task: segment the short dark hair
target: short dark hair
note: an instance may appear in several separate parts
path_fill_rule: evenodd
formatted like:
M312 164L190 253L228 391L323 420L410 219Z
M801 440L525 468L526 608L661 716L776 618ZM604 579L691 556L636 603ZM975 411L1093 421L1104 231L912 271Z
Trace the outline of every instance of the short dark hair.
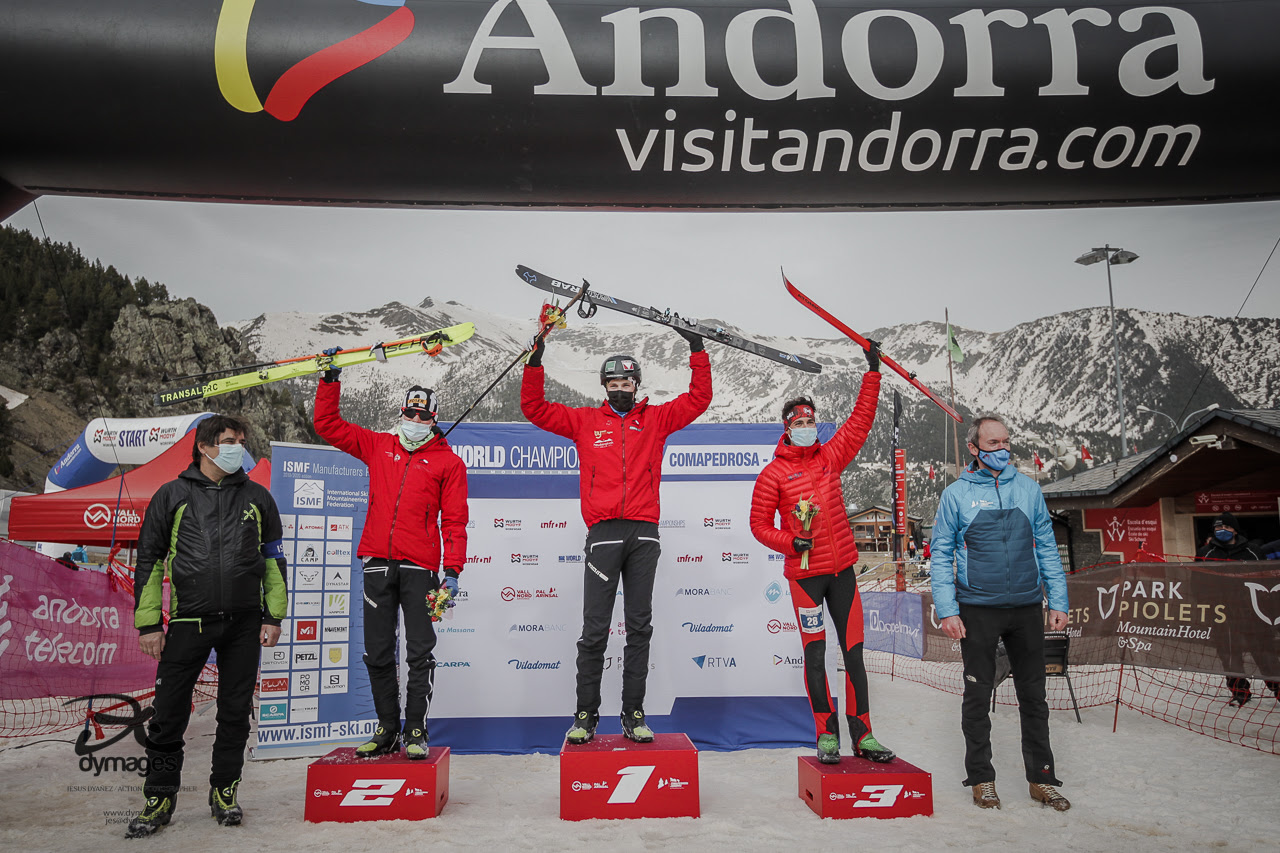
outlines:
M248 435L249 430L247 422L236 416L215 414L198 422L195 431L195 439L192 446L192 461L198 465L202 456L198 446L202 444L215 445L222 433L229 429Z
M782 419L785 424L787 417L795 407L803 405L812 408L816 411L816 407L812 399L806 396L801 396L787 401L784 405L782 411Z

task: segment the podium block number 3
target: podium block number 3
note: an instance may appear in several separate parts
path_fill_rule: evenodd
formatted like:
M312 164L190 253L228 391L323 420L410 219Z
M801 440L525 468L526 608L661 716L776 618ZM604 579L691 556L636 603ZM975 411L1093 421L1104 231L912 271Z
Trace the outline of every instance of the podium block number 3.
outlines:
M890 807L895 803L898 796L902 791L904 786L900 785L874 785L863 787L860 791L869 798L865 800L858 799L853 805L855 808L862 807Z

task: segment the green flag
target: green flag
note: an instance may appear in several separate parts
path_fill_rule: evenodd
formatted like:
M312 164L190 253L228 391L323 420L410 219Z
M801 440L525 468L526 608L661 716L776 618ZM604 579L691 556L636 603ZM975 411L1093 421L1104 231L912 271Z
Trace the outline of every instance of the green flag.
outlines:
M963 363L964 359L964 355L960 347L952 329L949 323L947 325L947 332L948 346L951 358L954 363Z

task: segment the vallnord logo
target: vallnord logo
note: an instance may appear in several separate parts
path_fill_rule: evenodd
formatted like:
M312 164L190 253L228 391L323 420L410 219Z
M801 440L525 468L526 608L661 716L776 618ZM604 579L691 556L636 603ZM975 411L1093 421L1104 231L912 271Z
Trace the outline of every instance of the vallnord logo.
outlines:
M230 106L247 113L266 112L281 121L291 121L297 117L309 99L330 83L386 54L404 41L413 31L415 19L405 0L355 0L368 5L397 7L386 18L361 32L304 58L285 71L272 86L264 103L259 97L249 72L247 52L248 31L255 0L224 0L218 19L214 49L215 70L220 92Z

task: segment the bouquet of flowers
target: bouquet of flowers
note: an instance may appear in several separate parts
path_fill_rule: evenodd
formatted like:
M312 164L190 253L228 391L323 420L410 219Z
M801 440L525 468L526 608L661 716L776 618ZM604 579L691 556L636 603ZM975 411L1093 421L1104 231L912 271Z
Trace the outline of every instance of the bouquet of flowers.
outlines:
M813 520L821 509L813 502L812 496L807 499L803 498L796 504L792 514L800 521L805 532L809 532ZM801 571L807 571L809 555L809 551L804 551L801 555Z
M442 587L426 594L426 599L432 621L437 622L442 620L447 609L451 606L451 596L447 588Z

